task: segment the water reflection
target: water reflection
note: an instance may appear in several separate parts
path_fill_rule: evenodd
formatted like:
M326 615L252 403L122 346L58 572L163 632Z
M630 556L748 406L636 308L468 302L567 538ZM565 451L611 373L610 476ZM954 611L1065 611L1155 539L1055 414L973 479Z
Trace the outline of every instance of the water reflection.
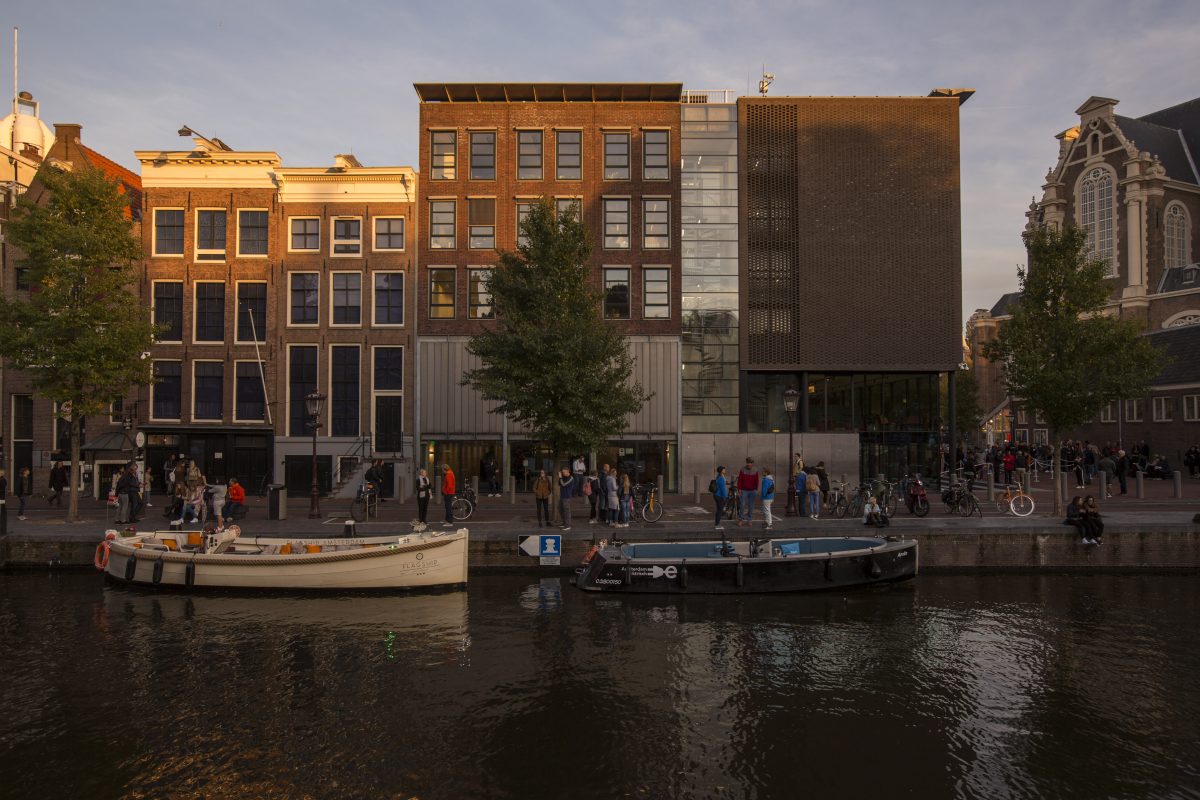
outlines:
M493 577L473 579L468 592L390 597L186 596L106 588L90 576L13 575L0 581L0 757L5 797L81 796L534 798L887 796L956 797L1198 797L1199 644L1189 631L1200 605L1191 577L926 577L900 587L841 595L762 597L614 597L581 593L558 578Z

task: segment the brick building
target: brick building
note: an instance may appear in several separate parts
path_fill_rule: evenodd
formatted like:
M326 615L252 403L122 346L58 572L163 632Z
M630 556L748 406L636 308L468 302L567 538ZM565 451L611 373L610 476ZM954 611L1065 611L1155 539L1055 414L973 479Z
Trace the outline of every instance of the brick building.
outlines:
M416 192L416 174L407 167L367 168L351 156L338 156L328 168L285 168L273 151L234 151L222 142L197 136L189 151L139 151L145 197L142 236L146 254L142 300L164 330L152 351L157 381L139 399L138 427L146 436L147 467L157 479L168 456L181 452L197 460L212 483L236 476L255 489L267 479L284 482L294 491L306 492L311 478L311 432L303 406L304 396L316 390L327 397L318 443L318 474L324 491L345 482L368 457L411 462L411 446L404 437L412 422L402 398L411 374L405 352L411 347L406 285L416 261L406 236Z
M661 474L670 488L675 486L680 426L680 84L415 84L420 103L420 207L423 221L416 236L422 255L417 293L420 334L420 417L423 467L447 461L463 476L477 475L481 461L490 455L521 483L552 458L524 430L510 429L472 390L458 385L463 372L476 364L466 350L467 339L491 318L486 276L502 250L515 250L522 209L544 196L561 209L576 202L594 243L590 263L595 287L604 289L604 314L627 335L636 363L636 378L655 395L629 422L625 434L596 458L626 466L636 480L653 480Z
M1080 122L1058 134L1058 160L1046 175L1042 198L1031 203L1026 227L1072 224L1088 230L1091 253L1108 263L1112 292L1106 311L1142 323L1148 335L1174 359L1143 398L1115 398L1099 419L1070 435L1091 441L1135 443L1144 440L1170 458L1200 440L1200 375L1195 368L1200 325L1200 264L1196 261L1200 243L1196 222L1200 215L1200 98L1135 118L1116 115L1117 100L1093 96L1076 110ZM999 374L976 348L975 362L989 368L987 381L981 373L980 390L995 401L986 420L993 439L1038 442L1050 435L1036 416L1005 396ZM977 311L968 338L980 343L995 335L1018 296L1009 293L989 311Z

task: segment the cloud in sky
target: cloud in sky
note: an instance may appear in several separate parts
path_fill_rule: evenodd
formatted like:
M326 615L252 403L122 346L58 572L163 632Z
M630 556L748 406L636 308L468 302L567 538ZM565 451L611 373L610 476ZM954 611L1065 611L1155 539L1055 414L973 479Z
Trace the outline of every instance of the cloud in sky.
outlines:
M179 148L175 132L183 122L242 149L276 149L289 165L325 165L336 152L354 151L365 164L417 164L417 100L410 84L421 81L680 81L690 88L754 91L763 64L776 75L775 95L923 95L936 86L971 86L978 92L962 109L962 160L964 316L1015 287L1025 210L1058 153L1053 135L1074 123L1073 110L1092 94L1118 98L1120 114L1135 116L1191 99L1200 69L1200 21L1190 4L1161 0L985 3L974 0L938 0L914 4L844 0L655 2L624 0L594 3L445 1L439 2L228 2L224 0L103 3L15 0L0 21L21 28L21 87L34 93L48 122L81 122L87 144L134 169L133 149Z

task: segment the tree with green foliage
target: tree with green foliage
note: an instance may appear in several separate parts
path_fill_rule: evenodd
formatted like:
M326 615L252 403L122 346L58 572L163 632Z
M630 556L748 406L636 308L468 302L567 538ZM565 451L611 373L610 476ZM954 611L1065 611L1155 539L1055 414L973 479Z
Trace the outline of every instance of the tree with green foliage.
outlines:
M1027 408L1044 416L1054 448L1054 475L1061 476L1060 436L1098 416L1102 409L1115 398L1143 395L1163 365L1163 356L1142 333L1144 327L1136 321L1119 319L1102 311L1110 295L1106 263L1087 255L1087 233L1077 227L1061 229L1034 229L1023 236L1029 253L1029 270L1018 269L1020 296L1010 319L1001 326L997 339L984 345L985 356L1000 364L1008 395L1021 399ZM1055 482L1054 514L1061 514L1063 505L1061 478Z
M149 384L152 379L152 365L145 355L150 349L156 331L136 293L137 277L135 265L143 253L126 213L129 200L101 172L86 167L68 171L48 164L40 170L35 183L18 204L5 233L18 252L17 266L26 270L31 288L27 296L0 296L0 354L12 368L30 375L35 392L69 409L71 473L68 518L77 522L82 418L106 411L110 403L125 396L131 386Z
M496 321L471 338L466 349L480 359L482 365L465 373L461 384L474 388L484 399L497 402L494 412L529 427L535 437L549 446L556 456L584 453L601 447L608 439L623 432L628 417L638 412L649 397L640 384L631 380L634 362L623 336L612 323L602 319L602 293L591 286L587 260L592 249L577 204L557 216L548 199L541 198L521 224L522 237L515 252L503 252L487 283Z
M976 443L980 432L982 412L979 407L978 394L978 384L974 367L970 369L957 372L955 380L956 418L956 424L960 439L967 443Z

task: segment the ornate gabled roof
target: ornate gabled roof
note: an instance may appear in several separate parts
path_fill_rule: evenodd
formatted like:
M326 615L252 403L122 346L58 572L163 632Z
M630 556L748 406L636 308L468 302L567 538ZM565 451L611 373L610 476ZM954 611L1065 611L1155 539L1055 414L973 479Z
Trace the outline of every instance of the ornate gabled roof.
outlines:
M1139 151L1146 151L1158 157L1170 178L1187 183L1200 184L1200 175L1197 174L1184 139L1179 130L1147 121L1143 118L1135 119L1116 115L1115 120L1122 133L1133 143Z

